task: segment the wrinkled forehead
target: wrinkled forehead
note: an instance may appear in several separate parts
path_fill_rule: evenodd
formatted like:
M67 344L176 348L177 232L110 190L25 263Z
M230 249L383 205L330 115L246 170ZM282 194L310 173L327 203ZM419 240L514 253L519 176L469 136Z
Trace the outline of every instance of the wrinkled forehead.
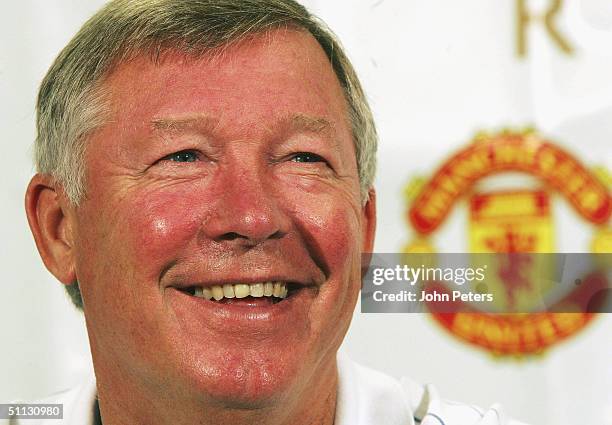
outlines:
M250 69L252 58L265 54L265 60L261 65L286 69L289 74L295 72L294 68L300 61L310 67L310 71L316 73L321 80L333 80L339 90L337 94L344 98L345 94L332 63L320 44L309 31L297 26L288 26L277 28L273 28L240 37L213 48L193 48L180 44L154 44L147 48L134 51L127 49L113 60L97 83L98 86L106 87L117 84L120 79L117 75L125 74L131 69L131 79L147 79L145 71L163 67L173 68L179 74L182 67L207 64L210 70L221 70L231 68L232 72L238 74L259 69Z
M153 58L149 52L144 52L116 65L103 82L102 90L108 97L110 105L109 120L114 126L129 123L130 126L144 124L168 130L190 125L203 115L209 125L229 120L235 128L241 124L252 126L255 120L262 125L270 125L290 119L292 123L319 130L332 130L340 133L349 131L350 126L347 103L340 83L327 56L316 40L308 32L289 29L279 29L252 36L198 56L174 49L165 50Z

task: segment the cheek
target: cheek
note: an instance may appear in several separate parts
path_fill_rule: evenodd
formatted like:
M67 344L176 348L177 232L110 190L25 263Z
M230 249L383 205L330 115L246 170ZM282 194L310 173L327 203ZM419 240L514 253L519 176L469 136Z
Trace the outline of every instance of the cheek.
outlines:
M160 191L146 195L138 195L128 206L128 216L126 233L122 239L129 239L132 246L136 248L137 252L134 264L150 264L159 272L160 263L167 263L172 261L189 245L189 241L193 240L201 223L201 208L202 200L195 201L188 196L194 192L186 190L180 190Z
M184 253L197 233L204 201L200 198L197 203L193 199L193 187L181 187L177 185L156 190L137 189L118 199L111 196L88 200L82 226L83 233L78 237L86 244L80 250L80 270L83 281L82 289L91 344L96 350L126 360L121 363L140 366L155 364L158 353L146 348L156 344L162 352L168 348L162 346L159 335L164 333L172 335L160 293L157 288L160 275L164 268ZM146 367L135 372L146 373ZM171 345L175 341L169 336Z
M294 215L302 227L302 236L311 239L307 242L326 269L327 280L318 293L317 302L313 304L308 314L311 338L320 342L312 346L331 352L339 346L345 335L351 319L361 284L360 272L361 264L359 207L345 198L332 195L328 196L313 196L312 202L300 202L294 204Z
M200 221L198 215L201 211L202 199L195 203L188 194L193 194L192 188L182 188L176 187L153 190L136 190L119 199L103 198L90 203L87 207L88 220L83 223L83 230L89 233L80 238L86 245L81 248L81 272L84 283L82 287L84 299L96 299L88 308L89 317L104 317L97 323L108 323L108 314L133 317L122 322L133 324L118 332L129 333L129 337L144 341L150 337L137 334L150 328L150 323L158 321L160 297L156 289L162 271L186 250L197 233Z
M361 240L358 210L353 204L342 197L338 200L338 195L330 194L323 196L319 195L301 199L293 204L293 212L297 222L301 224L302 236L311 239L307 243L323 261L328 270L325 271L330 275L338 274L347 279L352 272L354 260L360 256L359 241Z
M190 189L176 187L169 190L146 191L142 190L132 192L120 200L106 198L88 207L90 219L83 223L83 240L85 245L79 250L87 254L83 256L83 261L93 262L82 269L94 271L94 276L109 276L114 273L117 277L109 280L112 286L115 282L119 287L122 281L157 281L163 268L181 254L181 249L185 248L196 233L200 222L197 203L189 200Z

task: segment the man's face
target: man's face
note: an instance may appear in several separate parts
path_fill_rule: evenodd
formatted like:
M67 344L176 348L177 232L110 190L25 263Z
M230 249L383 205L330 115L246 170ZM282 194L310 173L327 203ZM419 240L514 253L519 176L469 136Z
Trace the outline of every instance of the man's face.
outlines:
M153 390L162 386L169 396L191 394L250 405L277 398L290 387L306 386L317 370L328 369L346 332L360 286L361 251L372 247L373 208L361 204L354 148L343 93L327 58L312 36L297 31L276 31L233 45L221 55L198 60L169 52L158 65L144 56L119 66L104 83L111 100L111 117L107 124L90 138L86 154L88 196L74 213L75 264L84 302L96 373ZM250 284L282 281L290 289L287 298L257 297L216 301L195 296L193 292L225 284Z

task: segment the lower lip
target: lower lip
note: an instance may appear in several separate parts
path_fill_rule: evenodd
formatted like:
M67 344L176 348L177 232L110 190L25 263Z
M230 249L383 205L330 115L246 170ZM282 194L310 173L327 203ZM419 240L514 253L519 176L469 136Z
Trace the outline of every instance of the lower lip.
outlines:
M180 320L190 324L201 324L208 329L217 328L222 329L224 333L241 332L245 329L261 331L270 330L290 325L297 320L306 320L309 307L316 294L315 288L302 288L280 302L272 303L268 299L248 298L222 303L193 296L174 288L166 288L166 296L172 309Z

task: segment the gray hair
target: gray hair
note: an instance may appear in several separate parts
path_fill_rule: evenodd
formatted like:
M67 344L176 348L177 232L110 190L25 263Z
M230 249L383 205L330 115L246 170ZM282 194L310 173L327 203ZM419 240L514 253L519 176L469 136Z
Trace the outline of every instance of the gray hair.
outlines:
M198 57L219 48L230 45L248 36L283 27L306 30L316 39L328 57L343 90L348 106L348 115L353 134L362 200L366 201L373 182L376 165L377 133L370 108L355 71L337 39L328 27L294 0L115 0L110 2L84 24L78 33L61 52L42 81L37 102L37 136L35 144L35 159L38 172L51 175L63 188L70 202L77 207L85 195L85 153L87 136L104 124L106 107L103 81L117 64L143 53L149 53L153 60L166 51L177 50ZM82 299L77 283L66 287L75 305L82 308Z

